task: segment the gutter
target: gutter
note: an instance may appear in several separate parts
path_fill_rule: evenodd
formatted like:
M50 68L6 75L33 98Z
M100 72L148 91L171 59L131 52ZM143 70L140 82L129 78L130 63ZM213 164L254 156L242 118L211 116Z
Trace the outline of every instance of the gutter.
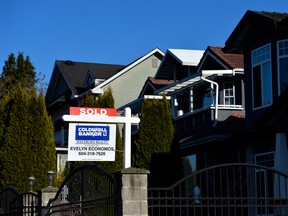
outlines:
M216 99L215 104L215 114L213 127L215 127L217 125L218 119L218 103L219 91L219 87L218 83L215 82L207 79L201 76L200 75L200 79L202 79L204 81L211 83L211 84L216 86L216 97L215 101Z
M214 75L218 76L231 75L235 76L235 74L244 74L244 69L242 68L235 68L231 70L202 70L202 76L200 76L200 80L201 78L202 80L210 83L211 84L216 86L216 94L215 111L215 121L213 125L214 128L217 124L218 120L218 105L219 91L219 87L218 83L215 82L205 78L203 76L207 77L210 76Z

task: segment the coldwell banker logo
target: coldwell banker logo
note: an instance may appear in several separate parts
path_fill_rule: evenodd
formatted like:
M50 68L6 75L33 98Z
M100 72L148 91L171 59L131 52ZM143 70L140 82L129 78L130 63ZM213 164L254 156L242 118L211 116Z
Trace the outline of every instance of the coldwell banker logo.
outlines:
M110 130L109 126L87 126L79 125L77 126L76 127L76 131L75 140L96 140L105 141L109 141L109 136Z

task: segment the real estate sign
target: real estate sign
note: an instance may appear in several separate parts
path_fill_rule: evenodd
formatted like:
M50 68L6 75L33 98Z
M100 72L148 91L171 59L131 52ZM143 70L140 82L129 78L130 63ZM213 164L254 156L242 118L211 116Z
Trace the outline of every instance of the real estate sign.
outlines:
M117 116L117 110L113 108L100 108L82 107L70 107L70 115L87 115L92 116L90 115L99 116Z
M115 161L116 139L116 124L103 124L73 123L69 123L68 151L68 161Z

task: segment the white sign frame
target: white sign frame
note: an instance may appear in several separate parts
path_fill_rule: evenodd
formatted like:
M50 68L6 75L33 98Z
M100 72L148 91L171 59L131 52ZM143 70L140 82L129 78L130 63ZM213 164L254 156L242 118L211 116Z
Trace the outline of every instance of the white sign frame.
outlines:
M131 128L132 124L139 124L141 118L137 117L132 117L131 114L131 109L130 107L126 107L124 111L124 116L110 116L112 117L106 116L99 116L83 115L79 116L75 115L63 115L62 117L63 121L72 122L85 122L104 123L124 123L124 168L128 168L131 167Z
M73 123L69 123L68 151L68 161L115 161L116 139L116 124L103 124ZM106 131L83 131L88 129L89 130L98 130L102 129Z

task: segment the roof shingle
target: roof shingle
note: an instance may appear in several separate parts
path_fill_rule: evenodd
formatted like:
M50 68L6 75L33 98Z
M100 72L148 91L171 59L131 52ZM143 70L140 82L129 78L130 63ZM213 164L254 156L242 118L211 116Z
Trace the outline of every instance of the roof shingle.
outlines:
M215 46L208 46L208 50L210 51L220 59L229 67L232 69L235 68L243 68L244 66L244 58L243 54L227 53L223 52L223 47Z
M89 63L85 62L81 62L67 61L57 60L56 63L62 72L75 94L81 93L79 89L85 88L85 80L87 76L88 73L91 73L95 79L107 79L114 75L126 67L123 65L109 64Z

